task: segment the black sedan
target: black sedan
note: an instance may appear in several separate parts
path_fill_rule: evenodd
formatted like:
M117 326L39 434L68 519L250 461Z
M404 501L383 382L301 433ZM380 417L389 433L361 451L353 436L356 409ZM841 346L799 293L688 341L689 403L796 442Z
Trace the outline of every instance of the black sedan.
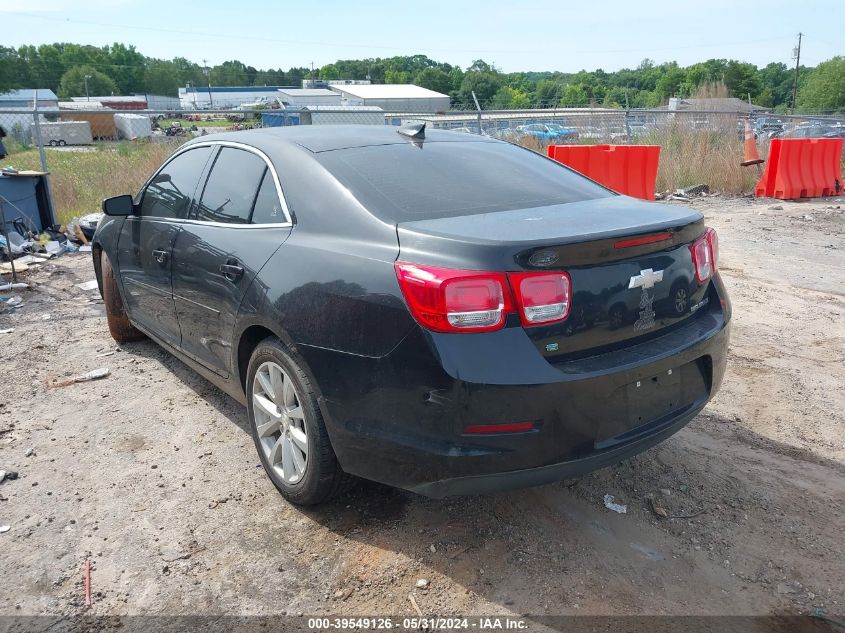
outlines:
M182 145L134 196L109 198L93 241L94 263L113 337L121 342L148 336L246 406L262 465L285 499L307 505L325 500L357 476L437 497L543 484L613 464L670 436L692 419L718 390L725 368L731 307L717 270L718 240L697 211L634 200L614 193L537 153L488 137L409 127L301 127L209 135Z

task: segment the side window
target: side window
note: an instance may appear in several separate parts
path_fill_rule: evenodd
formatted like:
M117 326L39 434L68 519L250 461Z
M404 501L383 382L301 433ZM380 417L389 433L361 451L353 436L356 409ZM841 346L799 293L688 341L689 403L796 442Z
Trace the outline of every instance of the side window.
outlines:
M271 224L287 222L283 209L275 184L272 174L269 169L266 169L256 200L252 216L252 224Z
M144 192L140 208L140 216L144 216L186 219L197 183L212 151L211 147L206 146L186 151L172 159L152 180Z
M198 207L196 220L226 223L249 223L250 215L260 182L266 167L264 160L252 152L230 147L223 147L217 157L212 168Z

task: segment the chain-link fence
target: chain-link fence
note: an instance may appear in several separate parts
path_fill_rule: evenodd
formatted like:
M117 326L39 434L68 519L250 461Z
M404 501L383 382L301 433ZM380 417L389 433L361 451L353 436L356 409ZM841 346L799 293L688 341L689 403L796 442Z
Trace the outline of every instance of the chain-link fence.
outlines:
M102 197L136 191L146 178L182 141L202 135L255 128L306 125L363 124L394 125L423 120L432 128L487 135L544 151L547 144L657 144L663 148L657 188L671 188L703 183L723 192L740 193L752 187L753 171L739 169L745 120L750 120L764 155L771 137L845 137L845 117L771 115L763 112L727 112L660 109L642 110L584 108L496 111L454 111L436 114L388 113L371 106L321 106L258 110L202 110L188 111L142 110L123 111L79 106L73 109L0 109L0 126L6 134L2 140L7 156L0 158L0 167L50 172L49 189L60 222L98 209Z

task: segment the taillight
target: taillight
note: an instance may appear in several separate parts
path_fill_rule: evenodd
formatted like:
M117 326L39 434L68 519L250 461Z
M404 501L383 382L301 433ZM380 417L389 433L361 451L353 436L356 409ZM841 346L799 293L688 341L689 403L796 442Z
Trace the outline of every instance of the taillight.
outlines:
M718 238L717 234L715 230L710 227L707 231L706 236L710 244L714 271L717 269L718 265L719 253Z
M716 268L716 262L718 254L718 238L716 232L712 228L708 228L704 235L693 243L691 247L693 263L695 268L696 280L700 283L707 281L712 275Z
M563 321L568 316L571 300L571 284L569 275L564 272L498 272L457 270L396 261L394 265L401 290L412 315L423 327L436 332L480 332L497 330L504 327L507 315L518 311L524 327Z
M424 327L437 332L479 332L497 330L504 326L506 315L512 308L505 273L455 270L400 262L395 262L395 269L400 286L412 315Z
M562 320L568 316L570 304L571 286L569 275L565 272L549 273L507 273L515 295L516 303L520 308L520 317L524 325L528 326L549 323Z

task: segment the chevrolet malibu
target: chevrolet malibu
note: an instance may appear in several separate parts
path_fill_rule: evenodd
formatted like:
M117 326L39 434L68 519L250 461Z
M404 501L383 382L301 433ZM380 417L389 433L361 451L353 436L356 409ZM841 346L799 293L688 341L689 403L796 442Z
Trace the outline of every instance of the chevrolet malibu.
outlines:
M725 368L731 307L718 271L718 239L695 210L638 201L610 191L548 158L498 139L409 127L299 127L210 135L185 143L136 194L104 200L105 215L93 239L93 259L111 333L119 343L147 336L246 406L255 446L265 471L284 497L296 504L316 504L329 498L357 476L435 497L486 492L553 482L616 463L669 437L692 419L718 390Z

